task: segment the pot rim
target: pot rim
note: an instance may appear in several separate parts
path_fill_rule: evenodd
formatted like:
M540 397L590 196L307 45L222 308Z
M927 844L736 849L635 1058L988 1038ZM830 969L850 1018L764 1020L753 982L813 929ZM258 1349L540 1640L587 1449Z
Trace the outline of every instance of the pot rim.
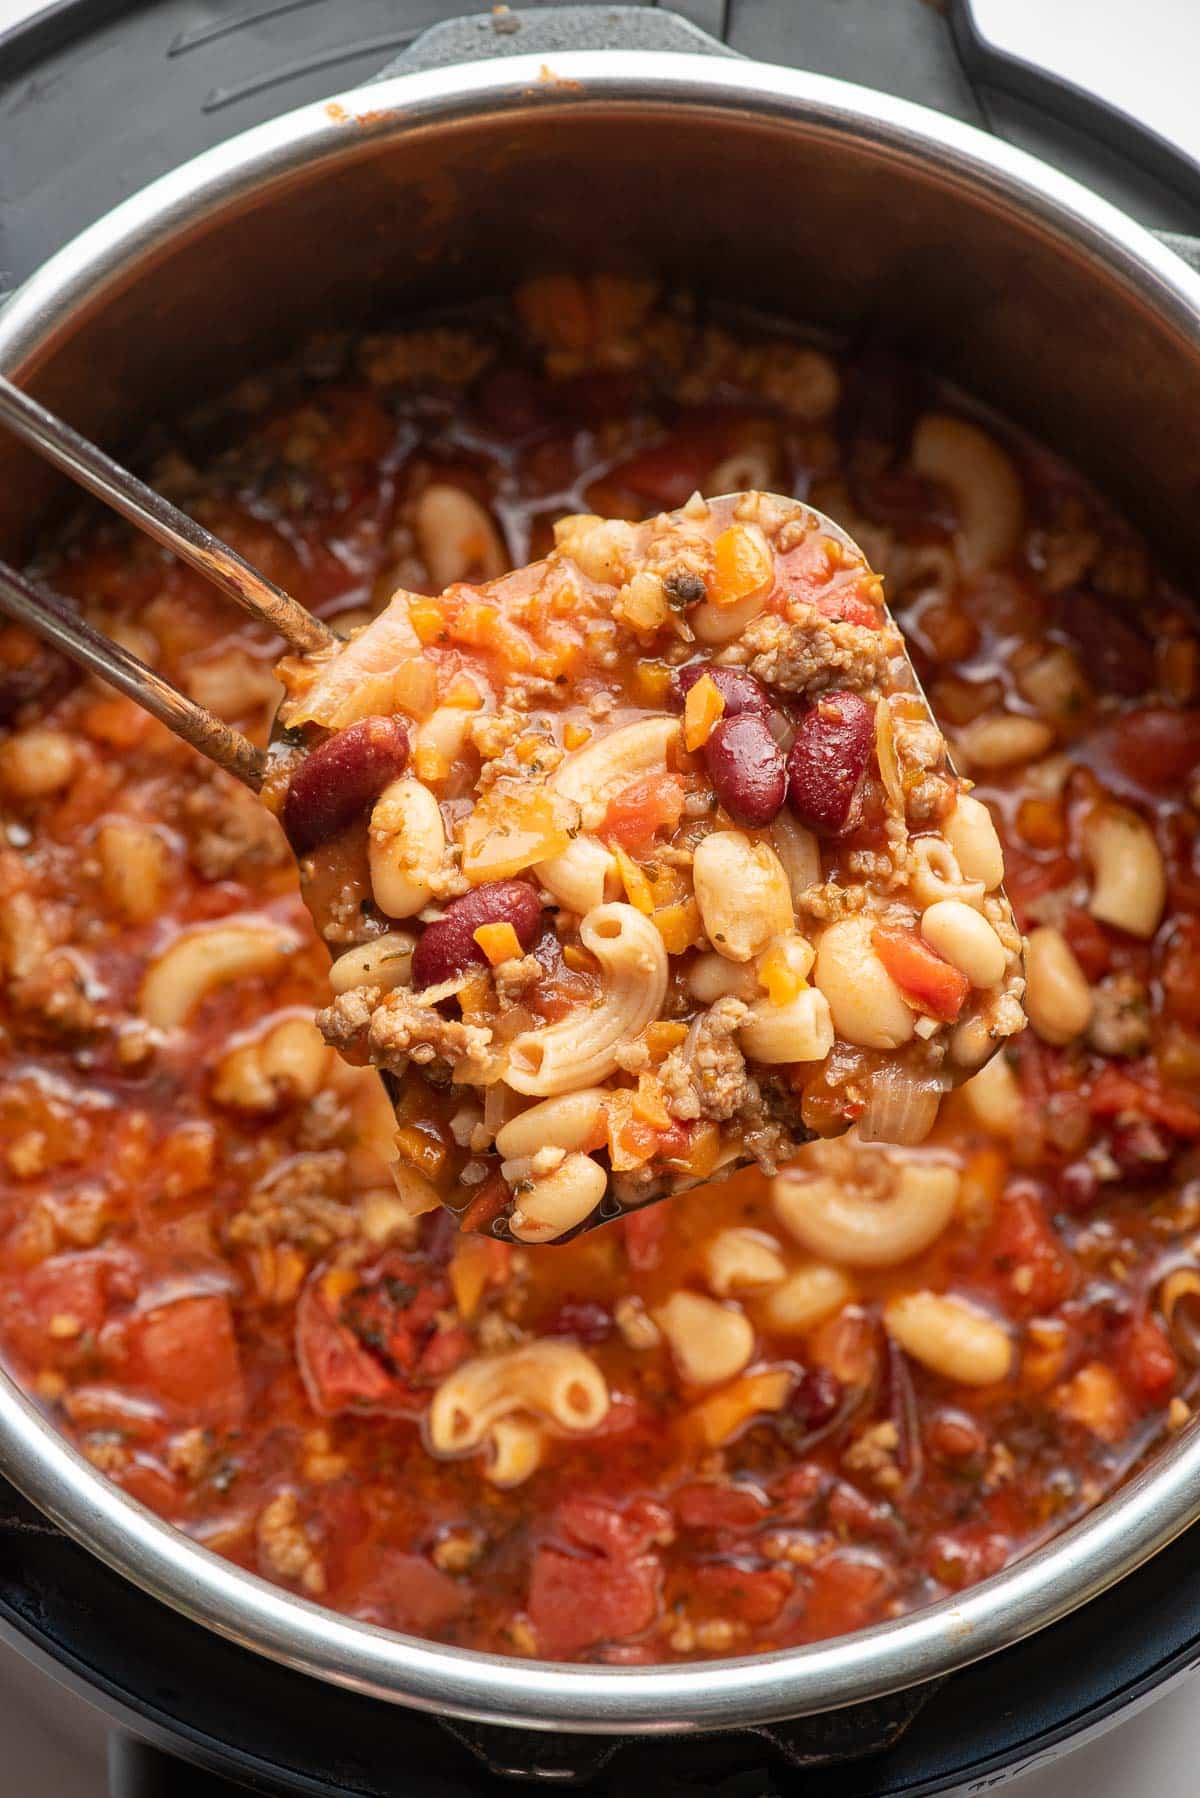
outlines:
M641 1668L576 1667L477 1653L400 1635L322 1608L221 1559L123 1493L80 1456L5 1373L0 1373L0 1472L83 1546L143 1590L226 1638L304 1673L379 1698L466 1719L572 1732L657 1733L768 1722L866 1701L953 1671L1047 1626L1131 1572L1200 1516L1200 1426L1193 1424L1102 1505L1053 1540L967 1592L854 1635L747 1659ZM1022 214L1114 275L1184 340L1200 341L1200 277L1118 209L1029 155L928 109L837 80L738 59L660 52L597 51L554 55L551 81L540 56L519 56L388 78L284 115L197 156L126 200L56 254L0 310L0 368L19 380L69 331L72 312L131 279L142 259L167 249L183 224L193 230L228 205L314 166L362 154L376 141L466 118L497 119L541 105L573 112L616 102L671 105L727 117L774 118L858 140L912 166L937 162L939 178Z

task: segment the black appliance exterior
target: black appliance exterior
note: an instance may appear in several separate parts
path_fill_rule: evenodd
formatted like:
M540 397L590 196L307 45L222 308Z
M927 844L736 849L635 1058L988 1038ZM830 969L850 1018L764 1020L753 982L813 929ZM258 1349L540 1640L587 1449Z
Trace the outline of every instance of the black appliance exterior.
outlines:
M0 1631L103 1705L116 1722L110 1745L111 1798L214 1798L235 1790L390 1798L455 1798L514 1789L513 1780L582 1785L595 1798L652 1790L673 1798L704 1790L734 1798L915 1798L940 1791L981 1792L1115 1717L1200 1663L1200 1576L1189 1536L1076 1616L980 1666L880 1703L730 1735L631 1741L506 1731L434 1719L322 1685L226 1643L146 1597L90 1557L0 1482ZM462 57L478 38L447 25L465 10L460 0L131 0L62 0L0 40L0 140L6 151L0 204L0 298L72 235L144 183L234 133L379 72ZM1200 200L1193 169L1082 100L1051 71L1020 82L989 56L972 28L970 0L953 0L947 12L923 0L675 0L671 9L736 53L856 80L993 131L1085 182L1155 230L1200 239ZM631 0L638 15L597 6L595 28L611 42L652 44L665 23L653 0ZM534 30L556 30L557 0L537 0L520 10Z

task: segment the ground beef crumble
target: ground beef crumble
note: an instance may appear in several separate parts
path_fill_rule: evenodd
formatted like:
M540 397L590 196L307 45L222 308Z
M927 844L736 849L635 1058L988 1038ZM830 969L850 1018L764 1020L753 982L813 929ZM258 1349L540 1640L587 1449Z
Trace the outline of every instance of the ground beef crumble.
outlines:
M490 1029L445 1018L430 1001L404 990L384 994L381 988L359 987L337 997L332 1004L317 1014L316 1022L328 1043L341 1051L365 1055L376 1066L399 1075L410 1060L424 1066L439 1061L454 1067L462 1063L485 1064L493 1037ZM479 1078L467 1071L464 1079Z

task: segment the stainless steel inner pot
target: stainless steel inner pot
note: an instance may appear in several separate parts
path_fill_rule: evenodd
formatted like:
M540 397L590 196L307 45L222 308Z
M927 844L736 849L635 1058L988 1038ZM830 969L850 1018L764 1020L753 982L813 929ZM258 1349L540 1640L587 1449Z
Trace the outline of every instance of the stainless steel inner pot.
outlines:
M1200 278L1121 213L1034 159L924 109L835 81L733 59L670 53L575 52L545 61L535 55L400 76L309 107L232 140L135 195L56 256L0 311L0 367L102 442L129 445L148 423L283 355L309 329L447 306L556 267L644 270L841 331L881 318L918 355L1051 442L1121 500L1179 563L1194 563L1200 543L1195 424L1200 415ZM81 1542L140 1587L225 1636L320 1678L445 1714L559 1730L659 1732L770 1721L876 1697L964 1665L1057 1619L1135 1568L1200 1515L1200 1429L1193 1425L1111 1500L1048 1546L962 1595L852 1637L754 1659L647 1669L565 1667L468 1653L395 1635L332 1614L219 1560L121 1494L75 1453L7 1378L0 1377L0 1471ZM53 476L0 437L0 551L14 558L62 500Z

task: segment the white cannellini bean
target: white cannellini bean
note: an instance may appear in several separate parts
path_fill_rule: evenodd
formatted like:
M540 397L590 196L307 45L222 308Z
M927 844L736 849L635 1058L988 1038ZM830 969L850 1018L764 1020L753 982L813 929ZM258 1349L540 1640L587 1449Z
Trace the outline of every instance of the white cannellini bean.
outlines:
M836 1034L857 1046L889 1050L904 1046L913 1036L916 1017L871 946L871 921L857 915L832 924L824 932L818 944L814 973L815 983L827 1000Z
M822 1061L833 1048L835 1036L830 1004L825 994L816 987L808 987L782 1006L765 999L755 1002L737 1034L744 1053L752 1059L768 1064Z
M573 1151L584 1148L601 1128L609 1092L604 1087L590 1087L546 1099L528 1108L503 1125L496 1133L495 1146L498 1153L506 1159L531 1156L544 1147Z
M411 917L429 903L432 895L431 879L441 863L445 849L444 825L436 797L420 782L407 776L388 784L376 802L371 815L368 845L368 854L372 893L383 914L396 920Z
M335 994L345 993L360 985L377 986L386 991L409 982L415 938L407 932L394 931L385 933L367 943L353 947L336 958L329 971L330 987Z
M961 900L944 900L936 902L925 910L921 920L921 934L933 949L967 978L975 988L985 989L998 983L1003 977L1007 963L1006 953L994 929L979 912Z
M1040 926L1030 933L1025 946L1026 987L1023 1004L1029 1021L1038 1035L1049 1044L1062 1046L1080 1036L1091 1021L1094 1005L1092 992L1078 961L1061 932L1052 926Z
M846 1273L839 1268L818 1262L810 1262L797 1268L756 1303L755 1312L767 1329L780 1334L799 1334L808 1330L849 1303L854 1296L854 1287Z
M960 761L968 767L989 771L1031 761L1045 753L1054 742L1054 731L1044 720L1020 714L1000 712L981 716L961 728L956 735L955 743Z
M1166 900L1166 877L1163 859L1151 827L1139 814L1126 808L1108 805L1101 807L1084 828L1084 849L1093 870L1093 886L1088 908L1093 917L1145 940L1153 936L1161 921Z
M1004 1054L998 1053L964 1084L962 1091L976 1122L985 1129L1000 1137L1015 1137L1020 1130L1023 1118L1023 1106L1018 1080Z
M969 881L980 881L989 892L1000 886L1004 877L1004 863L1001 843L990 813L982 801L969 794L960 794L954 807L943 825L943 833L955 855L962 876Z
M706 1279L710 1289L716 1296L724 1298L736 1293L764 1291L784 1280L787 1270L777 1241L766 1233L747 1227L731 1227L720 1231L707 1242L704 1253Z
M792 930L794 919L791 891L785 871L774 851L765 843L753 843L740 831L720 831L703 838L694 853L692 872L696 899L706 935L717 951L735 962L746 962L765 949L772 939Z
M679 1289L652 1314L668 1343L679 1371L688 1382L698 1385L715 1384L733 1378L750 1363L755 1341L753 1326L741 1310L707 1296Z
M696 954L687 971L685 978L689 994L703 1004L710 1005L724 997L736 997L749 1002L759 998L761 991L754 968L746 963L735 963L714 950Z
M43 726L36 726L13 734L0 747L0 785L14 796L23 799L41 799L60 791L70 783L76 767L77 755L75 742L65 733Z
M463 752L476 712L463 706L442 705L436 708L417 730L413 748L413 766L418 777L424 781L442 781L446 779L453 764Z
M967 420L947 414L931 413L920 418L913 434L911 458L915 471L949 489L955 500L960 521L955 543L962 566L971 574L1007 560L1018 549L1024 525L1025 508L1022 484L1012 460L990 434Z
M963 1384L979 1386L992 1385L1006 1378L1012 1366L1012 1343L1006 1330L992 1317L958 1297L922 1290L897 1296L885 1305L883 1315L886 1330L910 1356L946 1379Z
M472 495L449 483L435 483L426 488L417 500L413 523L418 546L433 586L440 591L460 580L491 580L507 571L509 563L489 514Z
M603 1167L590 1156L582 1153L571 1153L554 1171L533 1180L529 1190L519 1192L509 1219L510 1230L517 1240L528 1243L541 1243L554 1240L585 1220L604 1195L608 1178Z

